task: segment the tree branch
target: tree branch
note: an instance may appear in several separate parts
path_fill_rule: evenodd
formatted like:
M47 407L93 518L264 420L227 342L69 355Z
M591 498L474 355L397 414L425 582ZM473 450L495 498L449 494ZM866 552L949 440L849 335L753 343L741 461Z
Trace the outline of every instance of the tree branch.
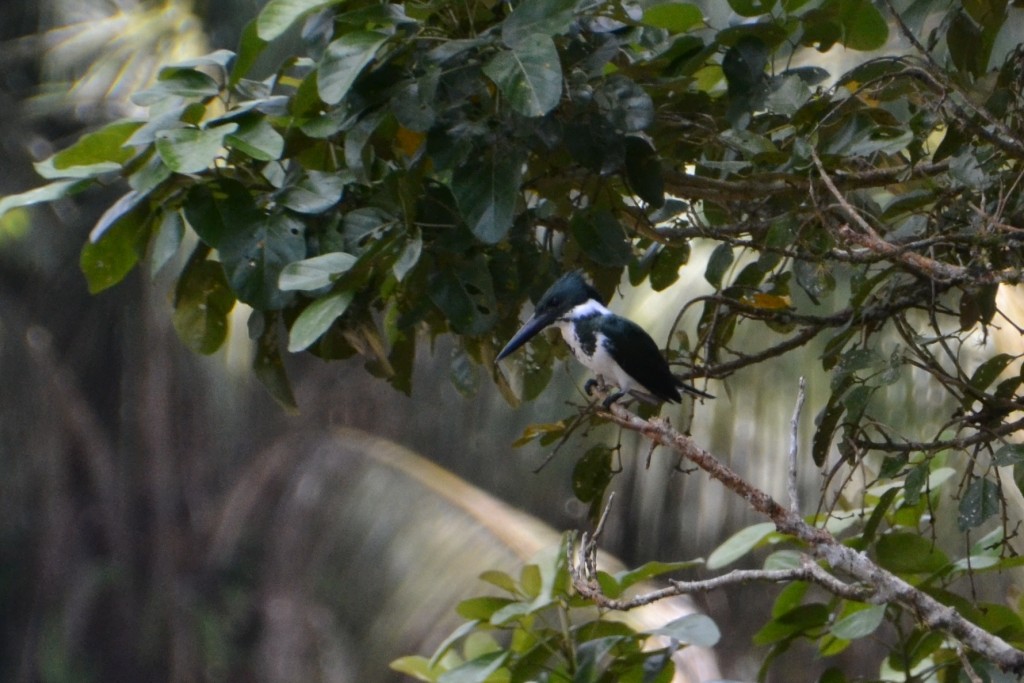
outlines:
M932 259L914 251L902 248L883 239L856 209L852 207L839 190L816 153L812 148L811 155L820 176L826 187L839 204L843 212L860 230L854 230L848 223L837 227L836 234L841 241L858 245L865 248L869 251L900 263L917 274L938 282L955 283L970 282L974 284L995 284L1004 282L1015 283L1020 282L1022 274L1019 269L1008 269L984 272L973 272L967 268Z
M664 177L667 191L677 197L721 201L736 201L749 202L752 197L764 197L774 195L806 195L813 182L805 175L777 174L762 176L766 179L718 179L695 175L679 170L665 170ZM877 168L859 172L835 173L836 182L845 188L852 189L880 186L916 178L926 178L946 172L949 164L946 160L936 163L927 163L889 168Z
M817 583L838 595L877 604L898 604L929 628L945 633L991 661L1005 671L1024 674L1024 652L1012 647L1005 641L961 617L952 607L946 606L875 563L865 554L842 544L825 529L810 525L797 513L781 505L765 492L749 483L663 419L644 420L617 403L613 403L604 415L611 421L679 454L749 503L756 511L770 519L779 531L807 544L813 557L827 564L833 571L848 575L857 585L849 585L822 569L830 578L810 574L813 570L801 567ZM734 574L729 579L719 578L723 585L749 580L754 575ZM594 592L594 587L574 576L577 590L585 594ZM684 587L709 589L718 585L709 581L682 583ZM756 578L763 580L787 580L762 571Z
M873 592L868 588L844 583L826 571L807 555L803 556L801 566L782 570L735 570L710 579L691 581L669 580L670 586L638 595L628 599L613 599L603 594L596 579L596 573L589 571L596 564L589 555L597 544L592 540L580 543L578 557L570 553L569 569L577 592L604 608L623 611L647 605L662 599L686 594L703 593L731 586L755 582L778 583L800 580L811 582L821 586L834 595L848 599L862 601L869 599Z

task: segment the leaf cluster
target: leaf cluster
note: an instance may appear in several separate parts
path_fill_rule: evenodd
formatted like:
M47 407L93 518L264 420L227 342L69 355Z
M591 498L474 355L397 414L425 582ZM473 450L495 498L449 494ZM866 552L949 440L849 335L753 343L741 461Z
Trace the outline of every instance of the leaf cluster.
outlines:
M394 661L391 667L419 680L440 683L514 683L520 681L586 681L594 683L616 681L655 683L671 681L676 670L672 656L687 644L711 648L721 636L713 620L702 614L689 614L657 627L638 629L635 621L610 617L573 592L565 563L565 541L561 546L522 568L517 579L501 571L487 571L479 577L501 594L469 598L458 605L457 612L468 620L442 642L431 657L407 656ZM617 594L645 580L690 566L691 563L652 563L636 569L601 574L602 585Z
M808 140L826 156L880 161L901 151L915 134L928 134L927 120L915 130L846 92L816 93L810 89L827 75L820 68L787 69L769 76L765 66L805 46L871 49L884 43L888 30L878 10L868 2L732 4L750 23L715 31L693 4L655 6L643 11L615 3L591 5L567 0L529 0L511 7L443 2L398 4L270 1L245 31L237 52L223 50L161 69L155 84L133 98L149 116L110 124L36 166L51 184L1 200L0 211L68 196L94 183L123 177L132 189L103 216L82 252L81 267L94 293L118 283L147 254L154 272L188 251L174 297L176 327L192 349L209 354L223 343L233 302L251 306L250 334L258 341L257 373L284 403L292 402L276 336L285 328L288 348L334 359L361 354L369 370L408 392L417 330L457 334L471 368L490 366L496 344L509 336L521 306L567 267L582 265L608 294L628 267L631 282L662 289L674 283L690 256L692 235L725 237L705 276L732 301L753 306L775 330L785 328L792 279L816 298L830 291L832 278L817 258L830 244L826 233L792 211L782 216L737 185L742 205L706 195L699 205L684 188L688 177L728 183L766 173L806 177ZM742 312L726 310L707 304L698 333L706 361L719 360ZM249 74L266 46L303 19L303 49L259 81ZM750 225L748 244L763 252L758 263L731 277L737 243L727 226L736 220ZM822 113L830 110L835 141L816 144ZM541 357L531 396L545 383L551 356ZM490 372L510 400L516 400L501 373Z

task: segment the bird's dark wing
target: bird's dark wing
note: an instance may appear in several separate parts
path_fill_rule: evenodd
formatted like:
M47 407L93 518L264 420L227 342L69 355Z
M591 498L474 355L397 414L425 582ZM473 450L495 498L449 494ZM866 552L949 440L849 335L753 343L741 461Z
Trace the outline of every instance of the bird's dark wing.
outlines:
M673 375L658 346L643 328L628 319L615 315L600 318L600 331L606 338L605 347L616 363L648 392L663 401L676 402L682 401L678 388L679 382Z

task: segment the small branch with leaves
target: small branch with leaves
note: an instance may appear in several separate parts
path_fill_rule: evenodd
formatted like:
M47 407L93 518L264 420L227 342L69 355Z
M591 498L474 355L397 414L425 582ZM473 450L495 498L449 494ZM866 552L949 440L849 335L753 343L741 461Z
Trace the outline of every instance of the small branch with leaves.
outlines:
M942 632L992 662L1004 671L1024 674L1024 652L959 615L955 609L942 603L871 560L867 555L841 543L827 530L808 523L795 511L779 503L768 494L745 480L737 473L675 429L663 418L643 419L616 402L603 415L612 422L675 452L701 469L774 523L777 531L805 545L807 550L799 567L778 571L734 571L715 578L698 581L677 581L660 590L625 600L604 597L596 580L596 551L603 519L592 536L584 536L576 548L569 551L569 565L575 589L601 606L617 609L628 609L674 595L706 591L749 581L777 582L798 579L812 582L838 597L879 605L894 604L903 608L925 627Z

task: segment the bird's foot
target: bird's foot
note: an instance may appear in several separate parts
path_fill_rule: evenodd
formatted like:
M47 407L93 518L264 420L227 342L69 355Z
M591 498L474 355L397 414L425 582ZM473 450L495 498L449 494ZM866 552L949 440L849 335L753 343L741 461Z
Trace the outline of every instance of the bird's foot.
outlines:
M586 381L584 385L584 390L585 394L589 397L593 395L594 391L602 388L602 383L596 379L592 378Z
M611 405L624 396L627 393L622 391L618 391L607 396L602 403L602 407L606 410L610 409Z

